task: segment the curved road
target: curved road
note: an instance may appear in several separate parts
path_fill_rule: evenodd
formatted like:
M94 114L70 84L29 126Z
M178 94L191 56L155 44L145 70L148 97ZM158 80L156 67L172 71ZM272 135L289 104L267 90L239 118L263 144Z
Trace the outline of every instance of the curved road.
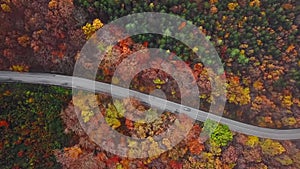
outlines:
M44 84L62 86L64 87L80 89L92 92L112 94L115 97L122 98L125 96L131 96L136 98L152 106L173 112L182 112L199 121L203 122L208 118L213 120L218 121L223 124L228 125L231 130L249 135L257 136L263 138L268 138L280 140L289 140L300 139L300 129L273 129L260 127L247 124L236 121L219 116L203 111L189 107L188 107L172 102L156 97L138 92L120 87L114 85L103 83L88 79L70 76L61 75L44 73L23 73L4 71L0 71L0 82L16 82L38 84Z

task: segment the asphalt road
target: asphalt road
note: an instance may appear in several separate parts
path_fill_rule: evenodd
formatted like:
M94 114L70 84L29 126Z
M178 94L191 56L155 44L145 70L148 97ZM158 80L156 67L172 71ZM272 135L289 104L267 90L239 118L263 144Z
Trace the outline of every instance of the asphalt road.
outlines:
M77 77L61 75L44 73L23 73L4 71L0 71L0 82L15 82L37 84L44 84L62 86L64 87L80 89L92 92L101 93L105 93L110 94L118 98L123 98L129 96L137 98L145 103L150 105L159 109L166 110L173 112L179 112L184 113L193 118L199 121L203 122L207 119L211 119L219 122L223 124L228 125L231 130L237 132L243 133L249 135L257 136L261 138L268 138L280 140L291 140L300 139L300 129L277 129L265 128L251 125L232 120L224 117L219 116L203 111L182 105L172 102L156 97L131 90L109 84L98 82L91 80Z

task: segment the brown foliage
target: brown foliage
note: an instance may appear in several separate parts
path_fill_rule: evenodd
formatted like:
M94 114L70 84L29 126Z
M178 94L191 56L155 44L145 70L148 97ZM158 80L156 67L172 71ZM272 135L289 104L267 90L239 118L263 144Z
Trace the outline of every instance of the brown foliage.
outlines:
M48 71L55 71L65 73L71 73L74 62L74 57L84 43L84 38L81 31L77 26L77 22L72 13L77 10L74 6L72 0L67 1L63 0L53 0L50 2L39 0L31 2L20 0L22 1L12 1L10 5L13 10L9 13L1 13L0 16L1 20L5 20L6 22L0 26L0 37L5 39L0 40L0 51L5 57L1 59L3 63L1 69L6 69L12 65L23 63L23 64L30 65L30 69L41 71L45 70ZM10 22L11 19L15 22Z

